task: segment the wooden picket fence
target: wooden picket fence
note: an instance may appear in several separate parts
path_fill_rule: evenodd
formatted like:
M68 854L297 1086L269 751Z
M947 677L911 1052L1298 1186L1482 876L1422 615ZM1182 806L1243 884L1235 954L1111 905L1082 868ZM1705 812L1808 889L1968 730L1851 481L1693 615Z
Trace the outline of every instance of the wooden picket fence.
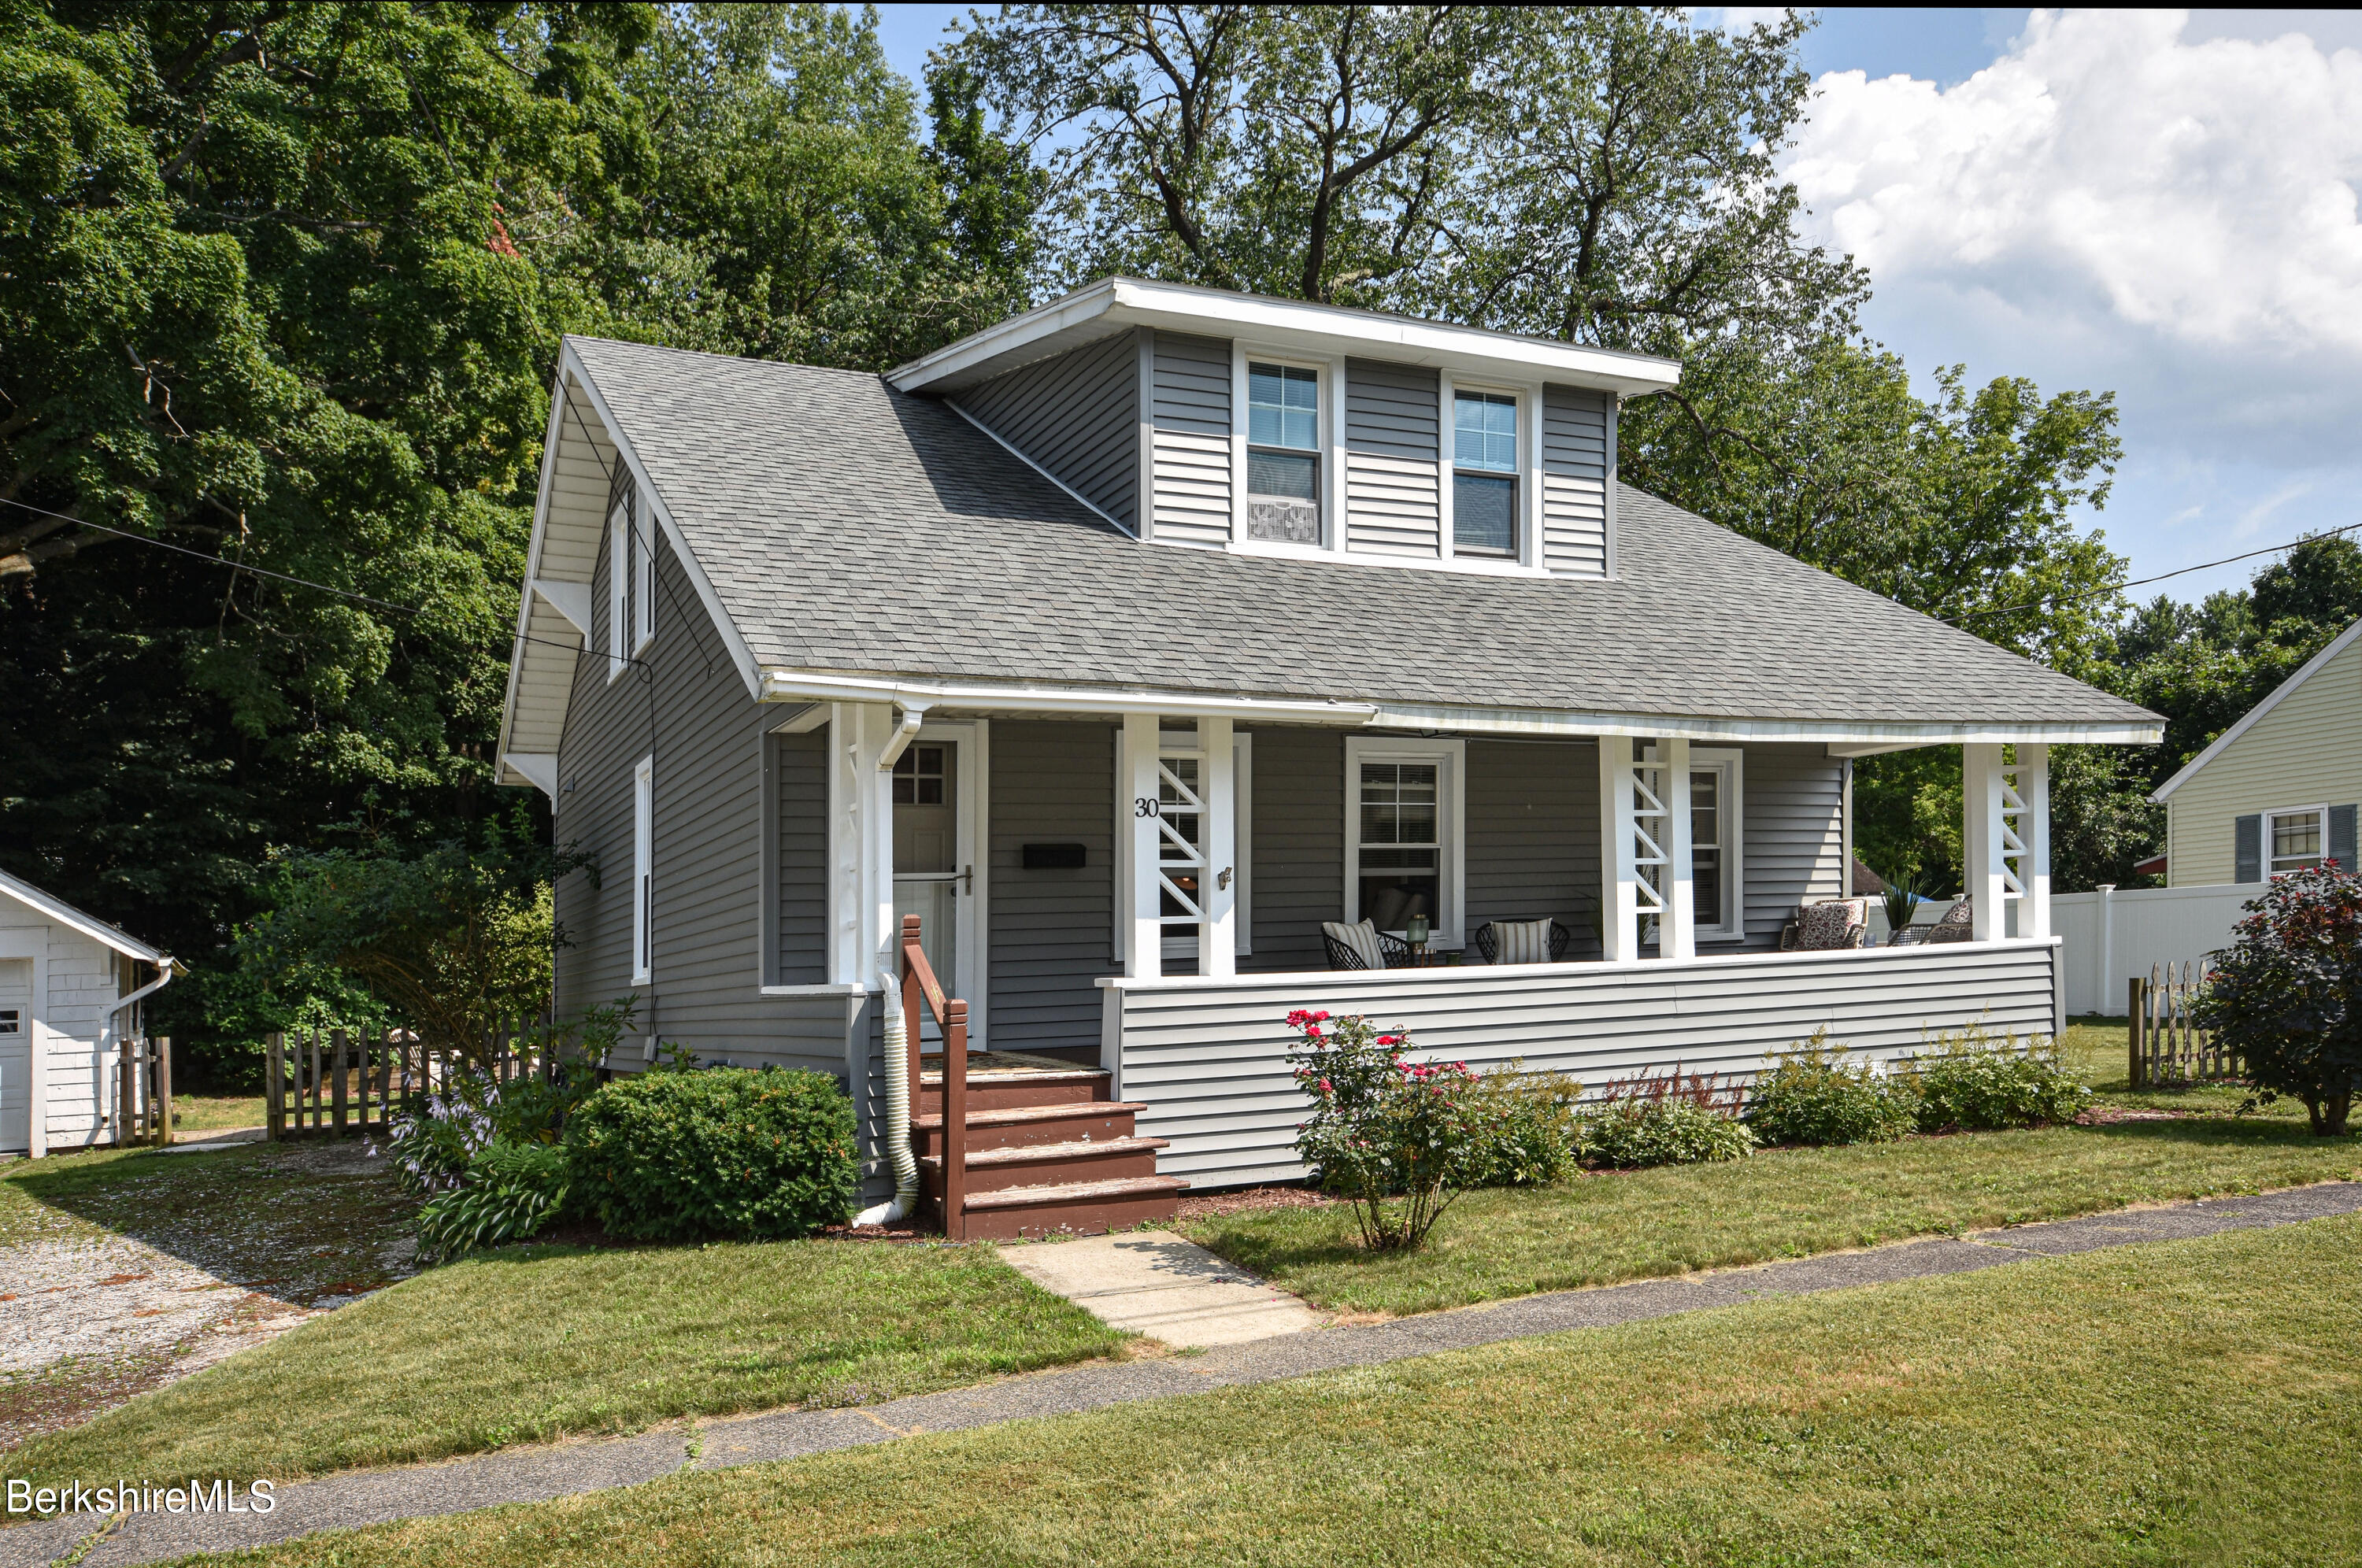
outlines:
M2204 976L2202 965L2187 960L2153 966L2149 978L2133 977L2130 982L2129 1018L2129 1075L2131 1087L2137 1089L2243 1078L2243 1066L2235 1053L2218 1043L2212 1032L2197 1026L2191 1010Z
M171 1041L164 1037L126 1039L119 1043L116 1064L116 1140L118 1146L150 1144L160 1147L171 1143L172 1094Z
M267 1036L265 1100L267 1135L270 1140L389 1131L392 1118L414 1097L440 1090L466 1073L488 1071L499 1082L553 1074L566 1051L546 1020L512 1022L489 1031L481 1057L450 1047L428 1047L408 1030L325 1029Z

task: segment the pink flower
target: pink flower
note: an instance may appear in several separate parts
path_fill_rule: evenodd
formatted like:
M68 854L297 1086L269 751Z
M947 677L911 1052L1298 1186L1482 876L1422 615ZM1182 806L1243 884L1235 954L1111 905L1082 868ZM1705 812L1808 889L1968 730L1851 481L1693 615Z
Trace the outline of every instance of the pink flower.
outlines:
M1333 1092L1332 1086L1329 1079L1323 1078L1319 1082L1319 1087L1321 1092L1325 1094Z

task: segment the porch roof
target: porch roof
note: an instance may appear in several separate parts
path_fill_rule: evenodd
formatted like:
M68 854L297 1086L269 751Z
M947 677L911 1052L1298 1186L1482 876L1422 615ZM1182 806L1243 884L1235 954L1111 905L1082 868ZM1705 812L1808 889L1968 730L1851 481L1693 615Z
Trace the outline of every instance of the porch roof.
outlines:
M728 626L765 696L796 695L800 677L967 693L936 701L982 706L1033 690L1375 704L1375 723L1446 728L1788 735L1875 746L1962 739L2158 740L2158 716L1763 547L1628 486L1620 488L1617 579L1521 579L1255 556L1134 541L1074 500L942 402L897 391L879 376L574 337L568 355Z

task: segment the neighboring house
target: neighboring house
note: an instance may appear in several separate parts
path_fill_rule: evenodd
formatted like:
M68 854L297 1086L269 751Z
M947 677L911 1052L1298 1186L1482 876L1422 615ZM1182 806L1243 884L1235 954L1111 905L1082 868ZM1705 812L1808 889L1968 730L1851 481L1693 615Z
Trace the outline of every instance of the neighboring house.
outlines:
M2356 866L2356 807L2362 801L2362 621L2345 630L2164 784L2152 797L2169 809L2165 872L2173 888L2263 882L2272 875L2334 858L2349 870Z
M36 1155L113 1141L116 1047L137 1024L137 1003L170 981L171 960L114 927L12 876L0 872L0 1150Z
M1098 1067L1176 1176L1204 1187L1293 1176L1301 1100L1284 1062L1291 1008L1366 1011L1450 1056L1569 1071L1595 1088L1648 1069L1745 1073L1823 1023L1848 1044L1891 1055L1963 1021L2046 1032L2060 1015L2047 890L2047 745L2158 742L2157 716L1767 549L1616 480L1618 403L1675 384L1679 367L1660 359L1331 307L1114 278L879 376L569 338L561 355L502 735L502 778L548 794L558 838L596 853L601 875L558 887L557 1007L568 1011L633 993L645 1034L613 1064L633 1067L663 1038L713 1059L834 1071L855 1093L873 1162L881 1093L878 987L900 914L922 914L933 963L972 1009L973 1046ZM1780 953L1778 934L1801 904L1846 890L1852 756L1925 745L1965 745L1974 942L1889 950ZM1459 966L1332 971L1322 924L1363 920L1470 960ZM1482 927L1540 920L1563 927L1568 962L1480 963Z

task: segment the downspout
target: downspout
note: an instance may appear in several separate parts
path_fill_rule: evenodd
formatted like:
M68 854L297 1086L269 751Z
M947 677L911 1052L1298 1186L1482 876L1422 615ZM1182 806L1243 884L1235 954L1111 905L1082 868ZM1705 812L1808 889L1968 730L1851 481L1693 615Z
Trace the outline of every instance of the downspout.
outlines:
M168 955L159 960L160 977L155 981L120 999L107 1010L109 1036L108 1043L113 1043L117 1036L113 1021L116 1015L166 987L173 977L176 961Z
M862 1211L853 1219L855 1225L889 1225L910 1215L916 1208L919 1187L917 1162L911 1137L911 1087L909 1078L909 1040L900 989L890 976L880 974L884 1011L882 1028L887 1082L887 1121L885 1135L895 1175L896 1189L892 1200Z

